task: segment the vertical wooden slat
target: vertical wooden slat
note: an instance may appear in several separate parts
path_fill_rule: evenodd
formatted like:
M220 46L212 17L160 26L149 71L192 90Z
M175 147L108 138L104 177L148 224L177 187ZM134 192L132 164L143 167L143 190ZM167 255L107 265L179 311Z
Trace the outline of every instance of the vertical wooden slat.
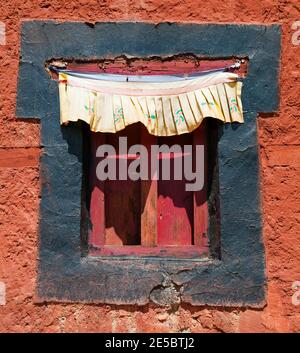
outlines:
M96 170L97 164L99 160L96 156L96 151L99 146L105 143L105 134L101 133L95 133L91 132L91 146L90 151L91 155L90 162L90 173L89 177L90 181L91 198L90 203L90 214L91 228L89 232L89 244L92 246L97 247L105 244L105 181L99 181L96 175Z
M194 192L194 240L194 245L203 246L207 246L208 219L209 215L208 211L207 192L207 162L207 124L205 120L196 131L195 130L193 134L193 138L194 150L196 145L204 145L204 187L200 190ZM195 161L195 154L194 159Z
M148 170L149 180L142 180L141 183L141 245L146 246L150 246L152 247L157 245L157 180L152 180L151 175L151 145L157 144L157 137L150 135L144 127L141 127L141 144L147 148L148 152Z

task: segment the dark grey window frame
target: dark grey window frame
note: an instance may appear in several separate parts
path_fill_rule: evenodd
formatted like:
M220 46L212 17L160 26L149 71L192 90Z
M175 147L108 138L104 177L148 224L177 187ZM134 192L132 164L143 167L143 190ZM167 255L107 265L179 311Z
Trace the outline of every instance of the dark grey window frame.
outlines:
M24 21L21 30L21 50L17 99L17 116L21 118L37 118L41 120L41 143L43 150L40 169L41 185L41 195L39 229L39 259L37 293L37 301L62 301L145 305L151 300L161 304L180 301L194 305L213 305L262 307L265 303L266 279L261 219L259 163L256 120L258 113L271 113L277 111L279 102L278 76L279 72L281 29L279 25L195 24L97 23L93 25L78 22ZM188 260L144 258L133 260L128 258L94 259L83 256L80 237L81 231L83 168L83 140L82 129L75 125L59 127L59 104L57 83L51 80L45 70L45 61L54 58L100 59L122 55L138 57L158 56L163 57L189 53L209 58L249 57L249 75L244 79L243 102L245 113L245 124L220 127L218 148L219 188L220 206L221 260L194 261Z

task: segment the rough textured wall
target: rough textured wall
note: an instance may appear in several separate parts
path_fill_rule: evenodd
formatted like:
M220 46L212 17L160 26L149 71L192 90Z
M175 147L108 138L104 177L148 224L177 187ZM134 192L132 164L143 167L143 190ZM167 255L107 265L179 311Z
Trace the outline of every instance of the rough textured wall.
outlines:
M291 39L293 31L291 27L293 22L300 19L300 8L298 0L249 2L212 0L208 3L195 0L178 1L172 0L137 1L113 0L104 1L98 0L56 1L12 0L1 3L0 21L6 24L6 46L0 46L0 279L7 287L7 304L0 307L0 331L34 331L67 332L71 331L140 332L189 332L300 331L300 306L292 306L292 283L300 279L300 151L299 135L300 131L300 46L293 46ZM25 19L45 19L91 21L150 21L191 22L280 23L283 27L281 71L281 98L280 111L274 117L262 117L258 118L261 165L262 203L264 215L264 238L266 249L268 283L267 306L262 310L223 309L185 306L174 309L162 309L151 305L143 308L76 304L33 304L36 275L37 247L37 230L39 195L38 159L39 151L39 123L16 120L15 113L16 90L19 54L19 36L20 22Z

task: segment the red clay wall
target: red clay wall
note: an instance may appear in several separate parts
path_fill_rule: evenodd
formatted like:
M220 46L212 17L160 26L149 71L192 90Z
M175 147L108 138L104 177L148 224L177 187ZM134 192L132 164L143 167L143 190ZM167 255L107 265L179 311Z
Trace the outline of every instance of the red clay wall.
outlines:
M292 283L300 279L300 86L300 47L292 44L292 23L300 18L299 0L282 1L278 0L247 1L233 0L226 1L214 0L207 2L196 0L179 1L175 0L67 0L12 0L1 2L0 20L6 24L7 46L0 46L0 280L7 285L7 304L0 307L0 331L80 332L84 331L113 332L189 332L300 331L300 306L292 305ZM37 249L37 228L39 201L39 123L32 121L17 121L15 115L16 90L18 67L20 22L24 19L49 19L87 21L92 22L98 21L205 22L218 23L223 22L246 23L280 23L283 27L281 70L281 98L280 111L274 117L258 118L259 133L264 220L264 238L266 250L268 283L267 306L262 310L201 308L184 306L172 311L151 306L145 308L74 304L57 304L37 305L33 303L36 275Z

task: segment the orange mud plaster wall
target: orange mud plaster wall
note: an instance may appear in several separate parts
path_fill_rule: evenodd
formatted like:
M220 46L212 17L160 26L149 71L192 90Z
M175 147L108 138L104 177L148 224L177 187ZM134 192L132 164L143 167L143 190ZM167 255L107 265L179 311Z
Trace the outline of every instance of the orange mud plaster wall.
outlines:
M292 23L300 19L300 10L297 0L252 2L232 1L226 2L215 0L205 3L196 0L178 1L125 1L120 0L102 1L87 0L71 1L26 1L13 0L1 3L0 21L6 25L6 45L0 45L0 281L6 285L6 303L1 299L0 312L0 331L77 332L89 331L112 332L189 332L300 331L300 306L292 305L293 281L300 281L300 142L300 46L292 45ZM261 167L261 178L264 236L268 282L267 305L264 309L256 310L182 306L169 308L158 308L151 304L145 307L72 304L34 304L37 258L39 193L39 166L40 142L39 123L34 121L17 121L15 115L16 90L20 43L19 30L23 19L49 19L92 22L107 21L128 21L218 23L222 22L243 23L281 24L283 29L280 87L280 110L275 116L258 118Z

